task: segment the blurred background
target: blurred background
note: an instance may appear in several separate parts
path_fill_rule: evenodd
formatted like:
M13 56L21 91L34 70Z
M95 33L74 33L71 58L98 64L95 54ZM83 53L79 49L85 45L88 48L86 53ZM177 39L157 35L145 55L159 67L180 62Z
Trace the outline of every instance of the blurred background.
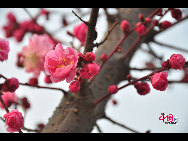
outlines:
M168 133L184 133L188 132L188 110L185 108L188 107L188 84L182 83L170 84L165 92L161 92L156 90L151 87L151 91L149 95L143 96L138 95L134 87L130 86L120 91L111 98L116 100L118 104L114 105L110 99L106 108L106 114L114 120L140 132L145 132L149 130L153 133L157 133L161 132ZM25 127L35 129L37 124L42 122L42 123L46 124L56 108L63 96L61 92L52 90L32 88L24 86L20 86L16 93L18 97L26 96L31 103L31 107L27 112L25 119ZM71 11L80 12L74 8L45 8L50 11L54 11L54 14L51 14L48 22L43 15L38 19L38 23L42 25L51 33L60 40L65 42L64 47L70 46L69 42L74 40L69 36L65 33L68 31L72 32L74 26L80 23L80 22ZM0 63L0 74L2 74L9 78L14 77L18 78L20 82L27 82L33 76L30 73L26 73L24 69L19 69L16 65L17 53L21 51L23 46L28 45L28 38L33 36L27 33L21 43L16 42L14 38L8 38L10 45L9 60ZM156 40L165 43L176 46L181 48L188 49L188 20L185 20L168 30L156 36ZM8 12L13 12L19 22L30 18L26 12L21 8L0 8L0 38L6 38L1 27L7 23L6 16ZM144 68L146 63L152 61L152 56L148 54L143 50L147 48L145 44L142 44L142 48L137 51L131 62L131 67ZM96 121L104 133L131 133L130 131L113 124L105 119ZM151 44L152 49L160 56L162 56L165 61L173 54L181 53L188 61L188 53L170 49L155 44ZM102 40L107 29L107 24L105 15L103 10L101 9L96 28L98 35L97 42ZM166 115L171 114L178 118L177 124L165 124L158 119L162 112ZM39 85L44 86L50 86L60 88L67 90L69 85L65 81L55 84L48 85L44 83L44 73L41 73L39 80ZM168 78L170 80L181 80L184 74L183 71L170 70ZM151 72L149 71L131 71L131 75L134 77L141 77ZM68 15L66 17L68 22L73 23L66 27L62 28L62 15ZM6 126L0 119L0 133L6 133ZM33 16L38 13L39 9L33 8L26 8ZM174 23L175 21L169 13L161 20L168 20ZM81 9L81 13L90 13L88 8ZM107 10L111 13L117 13L116 9L111 8ZM184 17L188 14L187 9L183 8L182 9ZM5 113L5 111L0 108L0 115L2 118ZM155 61L155 66L160 67L160 61ZM89 14L82 17L85 21L89 18ZM95 126L92 133L97 133L98 131ZM118 85L120 86L126 84L126 80ZM74 39L75 46L80 43ZM0 79L0 83L4 80Z

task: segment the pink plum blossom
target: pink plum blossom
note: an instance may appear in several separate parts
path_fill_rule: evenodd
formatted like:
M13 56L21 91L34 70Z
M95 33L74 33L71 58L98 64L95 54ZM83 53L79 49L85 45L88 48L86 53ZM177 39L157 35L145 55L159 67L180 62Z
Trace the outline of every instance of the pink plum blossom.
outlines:
M69 47L68 46L65 50L60 43L56 45L55 50L53 50L47 53L45 59L44 67L46 71L47 75L51 75L50 80L55 83L62 81L66 79L66 82L69 83L75 78L77 69L76 68L78 61L78 54L73 48Z
M44 61L46 53L53 49L54 45L51 40L47 35L38 35L34 34L32 38L33 39L29 39L29 44L28 46L23 48L24 64L25 69L26 67L26 72L33 72L34 76L34 77L38 77L40 74L40 72L44 70Z
M13 92L1 92L4 94L1 96L6 106L9 107L14 103L17 103L18 101L18 99L15 93ZM3 106L0 102L0 106L3 110L5 108Z
M85 23L81 23L81 24L75 27L74 28L74 29L73 33L75 37L76 38L83 44L84 44L86 39L87 25Z
M23 122L24 120L22 114L23 113L21 113L16 109L4 115L3 117L5 120L5 122L8 127L6 129L8 132L13 133L19 131L22 126L23 126Z
M8 54L10 50L9 47L9 42L1 38L0 39L0 61L2 61L2 62L8 59Z

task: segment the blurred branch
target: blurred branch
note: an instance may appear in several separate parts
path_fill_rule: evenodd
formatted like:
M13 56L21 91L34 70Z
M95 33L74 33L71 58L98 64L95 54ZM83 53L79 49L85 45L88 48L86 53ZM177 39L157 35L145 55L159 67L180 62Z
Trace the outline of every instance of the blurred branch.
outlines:
M72 14L73 12L74 14L79 20L83 22L88 26L88 22L85 21L72 10Z
M105 119L113 123L114 124L115 124L123 128L131 131L135 133L139 133L139 132L126 126L126 125L120 123L113 120L109 117L105 115L104 118Z
M168 48L177 50L188 53L188 50L178 47L164 43L154 40L155 41L151 41L154 43L161 46Z
M31 85L27 83L23 83L19 82L20 85L32 87L46 89L57 90L61 91L66 95L67 93L68 92L60 88L49 87L45 86L33 85ZM8 79L6 78L8 77L6 77L1 74L0 73L0 78Z

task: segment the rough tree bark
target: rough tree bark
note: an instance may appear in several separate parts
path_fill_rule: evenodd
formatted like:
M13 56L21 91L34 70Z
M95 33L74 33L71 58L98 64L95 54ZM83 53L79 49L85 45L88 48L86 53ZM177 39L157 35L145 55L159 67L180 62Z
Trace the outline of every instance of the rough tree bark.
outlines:
M41 133L87 133L91 132L96 123L97 120L103 118L105 114L105 109L108 99L107 99L96 106L93 103L94 101L107 94L107 90L109 85L113 84L117 84L124 80L125 80L126 76L129 72L129 64L136 50L132 53L124 60L121 59L122 54L124 54L137 38L138 36L135 32L126 39L122 45L123 51L122 53L115 53L110 59L103 67L102 69L92 82L85 81L82 85L81 89L79 94L73 94L69 92L68 94L64 96L59 105L54 112L53 116L49 119L48 123ZM132 28L138 21L138 14L141 13L145 16L147 16L156 9L153 8L119 8L117 14L107 18L108 23L109 30L117 18L120 22L125 19L129 21ZM96 53L96 62L101 64L100 57L103 52L108 53L112 50L123 35L123 34L118 25L112 32L109 37L107 41L101 46L99 48ZM150 41L153 34L150 34L143 38L141 42ZM138 44L137 47L138 48L140 44Z

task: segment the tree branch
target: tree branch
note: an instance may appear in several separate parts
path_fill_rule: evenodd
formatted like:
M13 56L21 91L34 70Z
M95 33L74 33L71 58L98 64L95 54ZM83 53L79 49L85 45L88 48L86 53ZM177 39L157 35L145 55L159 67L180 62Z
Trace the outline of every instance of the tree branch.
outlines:
M123 128L131 131L135 133L139 133L139 132L126 126L126 125L120 123L114 120L113 120L109 117L105 115L104 118L105 119L113 123L114 124L115 124Z
M88 22L88 26L86 35L86 39L84 53L89 52L93 50L93 43L95 39L96 41L97 35L97 31L96 33L95 28L97 21L98 16L99 8L92 8L91 15L90 13L90 18Z

